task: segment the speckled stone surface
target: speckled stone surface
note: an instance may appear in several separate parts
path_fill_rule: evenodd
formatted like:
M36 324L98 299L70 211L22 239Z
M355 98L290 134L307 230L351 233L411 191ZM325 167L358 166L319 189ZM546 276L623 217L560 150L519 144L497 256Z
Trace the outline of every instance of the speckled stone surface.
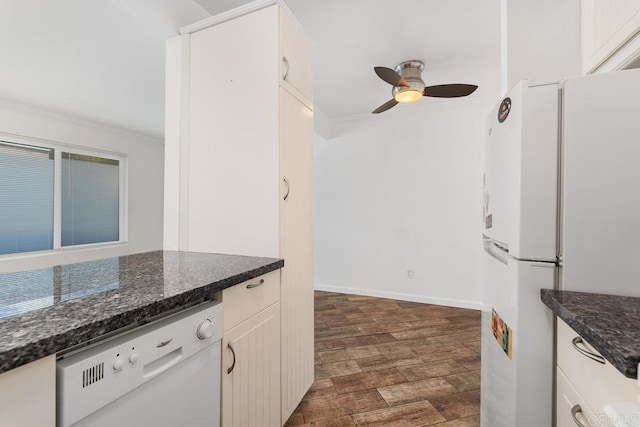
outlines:
M541 294L541 299L555 314L579 334L609 362L627 377L636 379L638 374L637 367L640 360L640 298L576 292L547 290L542 289Z
M216 292L283 267L285 262L279 259L187 252L158 251L121 257L21 272L0 274L0 373L99 337L122 328L145 323L167 312L208 299Z

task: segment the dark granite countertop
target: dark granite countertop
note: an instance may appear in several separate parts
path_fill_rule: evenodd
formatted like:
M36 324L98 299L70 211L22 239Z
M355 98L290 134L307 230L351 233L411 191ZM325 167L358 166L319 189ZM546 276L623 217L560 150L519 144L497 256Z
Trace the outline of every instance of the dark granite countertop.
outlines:
M283 267L285 262L279 259L189 252L157 251L146 253L21 272L0 274L0 373L6 371L123 328L145 323L167 312L211 298L213 293Z
M541 299L555 314L579 334L610 363L628 378L637 378L640 359L640 298L576 292L547 290L542 289L541 294Z

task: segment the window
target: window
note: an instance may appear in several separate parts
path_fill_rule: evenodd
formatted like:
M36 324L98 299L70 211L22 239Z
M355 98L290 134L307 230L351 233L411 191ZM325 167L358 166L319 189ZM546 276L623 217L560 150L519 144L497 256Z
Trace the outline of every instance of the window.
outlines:
M73 148L52 143L39 141L14 141L0 140L0 255L65 248L73 246L124 241L125 167L125 156Z
M54 208L54 154L53 149L0 142L0 254L4 254L52 249L54 226L53 220Z
M62 246L119 241L119 160L62 152Z

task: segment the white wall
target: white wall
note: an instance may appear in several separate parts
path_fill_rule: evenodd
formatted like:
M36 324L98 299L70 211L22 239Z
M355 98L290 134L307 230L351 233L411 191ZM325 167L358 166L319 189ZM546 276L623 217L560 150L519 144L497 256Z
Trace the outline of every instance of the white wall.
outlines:
M163 197L163 163L164 149L162 140L139 134L23 105L0 101L0 133L24 136L84 147L126 154L128 158L128 243L95 249L71 249L0 257L0 272L14 271L82 261L162 249Z
M502 30L502 92L505 93L523 79L542 81L560 79L581 74L580 0L501 0Z
M399 106L386 114L340 123L341 135L328 140L316 134L315 149L315 280L316 289L378 296L457 306L479 308L482 248L480 238L481 204L482 150L484 122L496 99L489 99L451 101L451 107L417 108ZM406 271L414 268L414 280L405 279Z

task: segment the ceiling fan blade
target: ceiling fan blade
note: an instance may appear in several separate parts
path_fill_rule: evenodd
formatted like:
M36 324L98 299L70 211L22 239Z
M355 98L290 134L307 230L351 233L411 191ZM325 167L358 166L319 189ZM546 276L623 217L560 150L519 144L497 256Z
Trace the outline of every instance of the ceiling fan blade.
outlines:
M386 111L398 104L398 103L399 102L394 99L389 100L389 101L382 105L372 112L372 114L378 114L382 112Z
M407 82L397 73L393 70L389 68L385 67L374 67L374 70L379 77L386 82L394 86L409 86Z
M479 86L474 85L464 84L445 84L443 85L438 85L426 87L424 90L424 96L434 97L441 98L449 98L462 97L467 96L473 93Z

